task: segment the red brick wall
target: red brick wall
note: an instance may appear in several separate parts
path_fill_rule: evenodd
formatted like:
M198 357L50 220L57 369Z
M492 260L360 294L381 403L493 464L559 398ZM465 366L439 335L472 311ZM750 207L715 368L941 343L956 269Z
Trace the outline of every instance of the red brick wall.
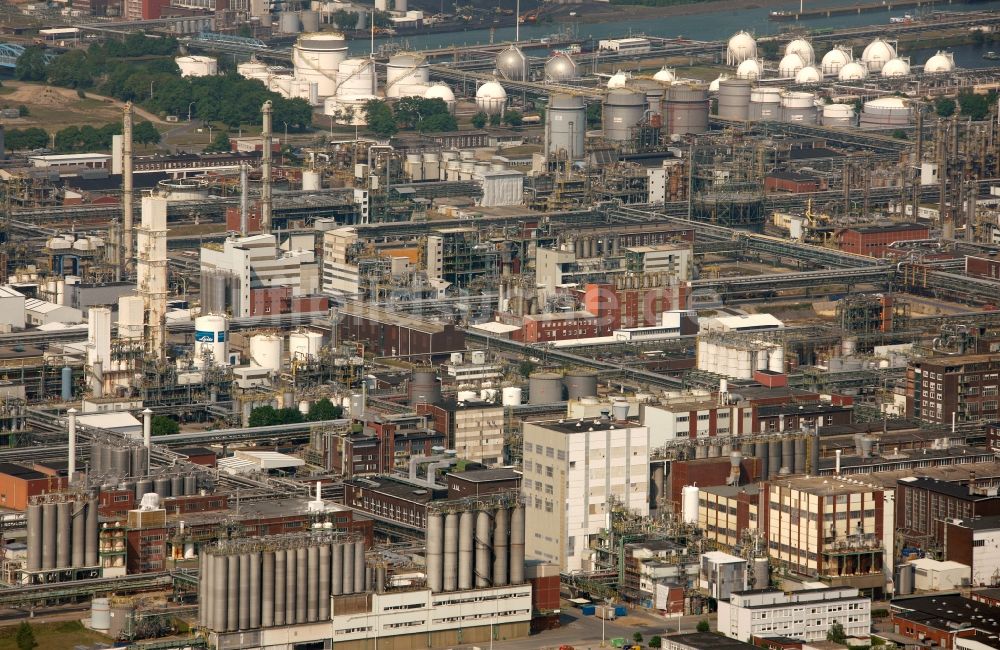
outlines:
M966 256L966 274L974 276L995 279L1000 279L1000 259L985 258L969 256Z

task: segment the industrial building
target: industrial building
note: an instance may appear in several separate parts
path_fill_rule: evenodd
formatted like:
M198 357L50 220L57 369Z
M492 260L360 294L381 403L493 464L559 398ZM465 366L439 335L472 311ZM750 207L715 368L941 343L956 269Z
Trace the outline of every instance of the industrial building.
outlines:
M781 637L812 641L825 640L830 626L835 622L840 622L849 636L867 636L870 631L871 619L871 600L858 594L858 590L850 587L830 587L819 589L806 589L788 594L776 589L766 589L734 592L729 601L719 601L719 632L724 635L748 643L755 637ZM809 607L809 616L803 616L799 613Z

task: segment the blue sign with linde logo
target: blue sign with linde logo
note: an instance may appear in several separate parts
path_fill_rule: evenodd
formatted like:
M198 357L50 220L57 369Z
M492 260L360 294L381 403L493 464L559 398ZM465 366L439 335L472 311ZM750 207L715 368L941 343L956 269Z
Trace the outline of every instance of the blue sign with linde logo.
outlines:
M211 343L215 341L215 337L214 332L208 331L196 331L194 337L196 342Z

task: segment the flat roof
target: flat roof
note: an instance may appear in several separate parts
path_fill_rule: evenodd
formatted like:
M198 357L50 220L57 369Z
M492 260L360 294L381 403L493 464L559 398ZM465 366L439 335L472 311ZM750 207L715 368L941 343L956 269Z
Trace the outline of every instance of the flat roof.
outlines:
M386 476L369 477L349 479L345 480L345 484L349 484L397 498L420 504L425 504L437 499L443 499L447 497L447 490L442 488L435 488L420 482L413 483L392 477Z
M994 499L1000 498L997 496L990 496L983 494L976 494L970 493L969 486L958 482L944 481L935 478L911 476L899 479L899 482L909 487L924 489L933 492L971 501L976 501Z
M922 224L909 222L901 222L897 223L871 224L845 227L844 231L853 231L861 233L901 232L913 230L927 230L928 226Z
M891 606L898 616L911 620L918 621L942 629L954 630L955 626L965 624L977 629L994 634L1000 633L1000 608L966 598L956 593L942 594L892 599Z
M570 419L551 421L530 422L532 425L569 434L572 433L579 433L591 431L603 431L619 429L633 429L642 427L643 425L631 422L627 423L617 422L609 420L603 420L596 418L586 418L582 419Z
M25 466L12 463L4 462L0 464L0 474L4 474L26 480L43 479L49 476Z
M699 487L699 490L707 493L730 498L735 497L742 493L754 496L760 493L760 483L754 483L741 486L730 485Z
M875 485L861 484L831 476L811 476L809 477L799 477L784 479L779 478L771 481L771 485L786 487L810 494L821 496L864 493L880 491L882 489Z
M482 483L494 481L509 480L514 480L518 479L522 476L512 468L497 468L493 469L474 470L463 472L450 472L446 475L463 480L476 483Z
M0 286L0 298L25 298L24 294L21 293L9 286Z
M254 463L264 470L279 469L304 466L305 462L303 459L277 452L271 451L261 451L239 450L234 453L234 457Z

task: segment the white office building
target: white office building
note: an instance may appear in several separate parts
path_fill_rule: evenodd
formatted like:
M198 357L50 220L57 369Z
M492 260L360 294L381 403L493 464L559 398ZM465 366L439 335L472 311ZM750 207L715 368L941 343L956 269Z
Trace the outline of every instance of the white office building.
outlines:
M524 423L523 475L522 488L526 501L526 557L559 564L561 571L587 570L591 568L591 539L609 524L609 497L642 516L649 515L649 428L627 422L618 422L596 418Z
M786 637L804 641L825 640L829 628L836 622L840 623L848 637L866 637L870 635L871 615L871 600L860 595L855 587L831 587L786 593L777 589L770 589L733 592L729 601L718 601L718 631L726 636L748 643L754 636L769 637Z
M356 295L360 290L360 278L359 267L355 262L356 252L359 245L357 231L352 227L344 227L328 231L323 234L323 261L322 284L323 292Z

